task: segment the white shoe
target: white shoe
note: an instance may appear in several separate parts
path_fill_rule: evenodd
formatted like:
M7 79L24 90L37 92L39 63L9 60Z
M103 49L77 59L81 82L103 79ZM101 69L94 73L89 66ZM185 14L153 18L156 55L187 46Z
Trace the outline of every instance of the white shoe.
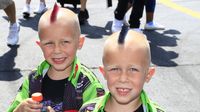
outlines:
M17 44L19 39L19 35L20 25L17 23L13 23L15 24L10 25L9 30L9 34L7 38L7 44L10 45L16 45Z
M40 14L45 12L46 10L47 12L47 8L45 3L41 2L40 3L40 4L38 8L39 9L37 9L33 12L36 14Z
M124 24L127 24L125 25L130 26L129 21L129 17L128 13L126 13L123 19L124 20Z
M30 4L26 4L23 9L23 14L30 15L30 10L31 12L30 8Z
M137 32L142 33L142 30L139 28L131 28L129 29Z
M166 28L164 26L154 22L150 22L146 23L146 24L144 29L147 30L164 30Z
M124 20L118 20L114 18L111 30L112 30L113 33L121 30L124 22Z

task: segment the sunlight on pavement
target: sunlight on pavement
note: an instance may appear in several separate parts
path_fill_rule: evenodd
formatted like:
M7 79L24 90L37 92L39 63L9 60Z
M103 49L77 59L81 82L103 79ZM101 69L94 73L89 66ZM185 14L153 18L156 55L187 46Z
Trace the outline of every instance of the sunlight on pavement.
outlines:
M164 5L177 10L184 13L189 15L198 19L200 19L200 12L194 11L190 9L179 5L175 3L170 0L158 0L158 2Z

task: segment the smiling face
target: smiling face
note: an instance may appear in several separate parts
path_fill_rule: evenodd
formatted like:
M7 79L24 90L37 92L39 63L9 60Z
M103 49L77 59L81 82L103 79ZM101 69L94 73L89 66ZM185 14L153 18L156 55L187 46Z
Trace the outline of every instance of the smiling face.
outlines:
M129 31L125 40L125 42L122 46L117 43L118 34L113 35L106 41L104 49L103 63L104 65L104 75L107 81L107 84L108 88L112 95L112 99L113 101L118 103L119 104L128 104L132 102L139 101L139 97L142 90L145 82L148 82L153 73L151 68L149 68L149 53L149 49L147 45L146 47L146 43L144 44L140 44L147 41L143 38L145 38L144 35L139 34L131 31Z
M52 69L56 71L63 71L69 68L70 69L71 69L72 63L76 55L76 53L77 49L81 48L83 43L82 43L83 38L80 38L80 30L78 26L78 20L74 13L71 12L66 9L59 9L60 12L58 12L57 19L55 22L51 23L50 18L49 20L51 11L47 11L41 18L39 24L39 28L40 46L43 52L45 58L51 66Z

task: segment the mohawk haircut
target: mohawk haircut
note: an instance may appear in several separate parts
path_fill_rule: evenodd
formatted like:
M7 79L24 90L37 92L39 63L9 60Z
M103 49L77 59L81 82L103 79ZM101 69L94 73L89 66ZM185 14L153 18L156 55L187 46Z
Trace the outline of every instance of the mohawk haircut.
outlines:
M56 20L59 9L59 5L58 7L57 3L55 3L53 9L52 13L51 14L50 19L51 23L55 22Z
M118 42L119 44L123 44L128 31L128 26L125 25L125 23L122 27L122 29L119 35Z

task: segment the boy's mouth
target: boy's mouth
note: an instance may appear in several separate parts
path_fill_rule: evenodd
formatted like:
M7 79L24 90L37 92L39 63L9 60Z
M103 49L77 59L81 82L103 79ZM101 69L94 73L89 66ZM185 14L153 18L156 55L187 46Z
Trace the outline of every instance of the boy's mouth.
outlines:
M54 58L52 59L54 63L58 64L62 64L65 60L67 58L64 57L62 58Z
M122 96L124 96L128 94L131 90L132 89L126 88L115 88L117 89L117 93Z

